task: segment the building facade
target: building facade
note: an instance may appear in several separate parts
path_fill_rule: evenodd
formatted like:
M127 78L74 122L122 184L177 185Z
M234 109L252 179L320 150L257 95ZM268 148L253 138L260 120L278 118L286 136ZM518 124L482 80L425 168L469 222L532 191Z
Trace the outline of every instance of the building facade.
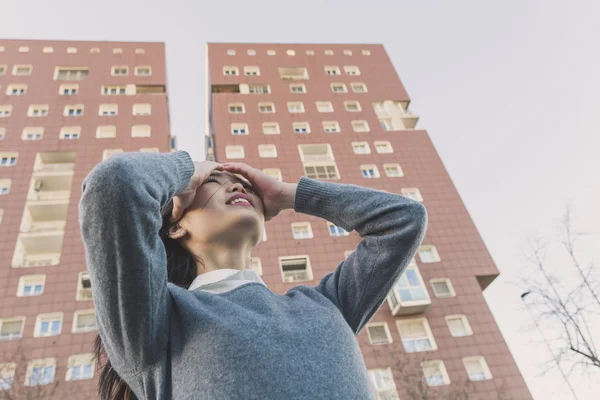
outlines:
M483 297L483 291L499 273L425 130L416 129L418 115L409 109L410 100L382 45L249 44L214 43L207 46L208 59L207 86L208 95L207 158L219 161L240 161L260 169L283 181L297 182L301 176L366 186L408 196L422 202L427 207L429 218L428 231L415 259L389 295L387 301L357 337L373 382L381 399L532 399L528 389ZM266 224L265 241L254 250L253 265L273 291L283 293L296 284L316 285L320 278L334 269L358 244L360 237L323 220L288 210Z
M93 304L77 216L82 181L92 168L109 155L122 151L169 151L175 142L170 137L166 89L165 48L163 43L133 43L0 40L0 399L77 398L95 398L96 378L90 357L92 343L97 333Z

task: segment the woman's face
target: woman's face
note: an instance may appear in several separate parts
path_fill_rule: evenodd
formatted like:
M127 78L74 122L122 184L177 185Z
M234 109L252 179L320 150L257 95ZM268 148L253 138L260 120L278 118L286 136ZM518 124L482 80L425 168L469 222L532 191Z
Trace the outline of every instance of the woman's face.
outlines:
M236 240L245 240L250 239L254 247L261 241L264 229L264 210L262 201L259 196L255 194L250 183L246 180L228 172L222 171L213 171L209 177L198 189L195 197L179 224L187 231L186 239L201 243Z

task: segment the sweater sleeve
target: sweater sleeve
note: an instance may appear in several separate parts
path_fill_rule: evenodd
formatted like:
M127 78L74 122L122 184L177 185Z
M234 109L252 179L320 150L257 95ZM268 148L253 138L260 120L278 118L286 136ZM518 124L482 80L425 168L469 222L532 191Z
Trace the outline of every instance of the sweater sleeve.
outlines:
M355 250L330 273L324 276L315 289L334 303L341 312L356 335L381 306L393 285L409 264L422 240L426 230L427 218L425 207L420 203L403 196L355 185L317 181L302 176L297 188L294 207L295 211L323 218L349 231L356 230L362 239Z
M124 153L115 155L95 166L83 182L81 199L79 205L79 221L90 275L99 331L106 351L115 369L122 375L139 373L156 363L159 356L165 354L168 341L168 311L166 253L158 233L162 224L160 207L186 188L194 171L194 165L188 153L180 151L171 153Z

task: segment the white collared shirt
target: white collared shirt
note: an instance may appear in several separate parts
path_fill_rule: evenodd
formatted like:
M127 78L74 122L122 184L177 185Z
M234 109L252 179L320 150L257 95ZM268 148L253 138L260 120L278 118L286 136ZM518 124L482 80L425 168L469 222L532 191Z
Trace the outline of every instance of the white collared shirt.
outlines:
M197 289L213 293L221 293L229 291L237 287L247 283L254 282L260 283L266 286L266 285L257 272L251 269L244 269L240 270L234 269L221 269L204 273L196 277L188 289L190 291L197 290Z

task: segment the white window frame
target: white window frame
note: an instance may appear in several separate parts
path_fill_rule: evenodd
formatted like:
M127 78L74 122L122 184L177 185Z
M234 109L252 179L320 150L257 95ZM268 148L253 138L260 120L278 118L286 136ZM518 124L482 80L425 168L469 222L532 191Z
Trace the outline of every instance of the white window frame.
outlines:
M44 135L44 131L45 131L44 127L34 126L30 126L23 128L23 129L21 137L22 140L42 140Z
M411 199L415 201L422 202L423 202L423 198L421 194L419 189L414 187L409 187L411 188L403 188L401 189L401 193L402 195Z
M348 66L344 65L343 68L346 75L356 76L360 76L361 74L359 67L357 66L351 65L353 66Z
M1 76L5 74L7 69L7 65L5 64L0 64L0 76Z
M295 51L293 50L287 50L286 53L289 56L295 56Z
M16 166L18 161L19 153L17 152L0 152L0 168L3 167L9 167Z
M292 236L295 240L299 240L310 239L314 238L312 228L310 222L295 222L291 224ZM297 236L296 233L295 229L297 229L298 228L305 228L306 230L306 236Z
M330 84L330 86L333 93L348 93L346 85L344 83L336 82L335 82ZM335 88L339 86L343 90L339 91L335 89Z
M305 111L304 105L303 102L288 102L287 105L288 112L293 113L304 113Z
M119 148L117 149L107 149L103 150L103 158L101 159L105 160L111 156L118 153L122 153L123 151L124 150Z
M388 141L374 141L374 146L376 150L377 153L382 154L390 154L394 152L393 148L390 142ZM383 149L378 148L383 146Z
M248 87L248 93L251 94L270 94L271 92L271 88L269 84L249 84Z
M8 96L23 96L27 94L28 85L27 84L23 84L17 83L19 84L11 84L7 85L6 94Z
M151 137L152 129L151 130L151 125L145 124L141 124L139 125L132 125L131 130L131 137L134 138L146 138Z
M116 138L116 126L114 125L101 125L96 127L96 138L99 139L103 139Z
M373 164L361 164L360 167L361 173L363 178L370 179L380 178L381 176L378 169L377 165ZM374 174L372 175L365 175L365 171L369 171L367 170L373 170Z
M226 148L226 158L229 159L243 159L245 158L245 154L244 147L241 145L227 145ZM235 150L240 150L241 148L241 152L238 151L239 156L233 156L234 149Z
M145 66L135 66L134 72L135 76L145 77L152 76L152 68L153 67L144 65ZM141 73L141 71L146 71L144 70L148 70L148 73Z
M431 298L418 266L413 259L408 266L392 287L387 298L389 306L393 315L396 315L400 309L410 307L421 307L431 304ZM407 276L407 271L413 271L417 281L418 281L418 286L412 285ZM424 293L424 298L415 298L414 294L417 289L421 289ZM401 291L407 291L411 295L412 299L402 299L402 295Z
M321 113L324 113L333 112L334 110L332 103L329 101L317 101L316 103L317 111Z
M13 317L0 318L0 332L4 324L7 324L16 322L20 322L20 329L17 335L12 335L2 336L0 333L0 342L4 341L17 340L23 337L23 333L25 325L26 320L26 316L17 316Z
M358 94L367 93L368 91L368 89L365 83L361 82L351 82L350 84L351 88L354 93L360 93ZM360 87L360 88L358 91L357 88Z
M83 271L84 272L79 272L76 293L76 301L85 301L92 300L91 280L89 272ZM84 286L84 281L89 281L89 288Z
M85 67L63 67L57 66L55 69L54 80L67 81L78 81L87 79L89 72L89 68ZM65 78L59 78L59 77L63 71L66 76Z
M49 111L49 105L47 104L33 104L28 107L28 110L27 115L30 117L45 117L48 115ZM37 115L36 116L36 111L38 111Z
M314 279L309 255L297 255L293 256L282 256L278 257L279 266L281 273L283 283L290 283L303 282L310 281ZM294 260L297 259L306 259L306 279L289 279L291 278L286 279L286 273L283 269L283 263L290 260Z
M387 163L383 165L384 173L385 173L387 177L392 177L394 178L398 177L402 177L404 176L403 171L399 163ZM388 168L394 168L398 171L398 175L390 175L388 172Z
M77 48L75 47L68 47L66 50L68 54L76 54L77 52Z
M75 140L80 138L81 136L81 127L79 126L65 126L60 128L60 139L65 140ZM68 137L66 136L69 135Z
M295 122L292 124L292 128L294 132L294 133L301 134L307 134L311 133L310 124L307 122ZM301 131L304 130L306 131Z
M8 390L13 386L14 380L17 364L14 362L8 362L6 363L0 363L0 391L4 390Z
M248 123L231 123L230 126L230 131L232 135L237 136L244 136L249 135Z
M279 123L275 122L263 122L262 124L262 128L263 134L267 135L271 135L280 134L280 128Z
M484 356L470 356L461 358L464 366L470 381L483 381L492 379L493 377L486 360ZM467 363L471 363L472 362L478 363L481 369L481 373L476 376L469 370Z
M393 339L392 339L390 330L387 322L371 322L366 325L366 329L368 338L371 345L380 345L389 344L393 343ZM378 328L383 327L386 335L386 341L377 341L376 343L370 330L372 328Z
M10 117L12 114L12 109L13 109L12 105L0 105L0 118L5 117Z
M111 75L114 76L120 77L121 76L128 76L129 74L129 67L126 65L113 65L111 68ZM119 72L121 71L125 71L123 73Z
M245 109L245 104L243 103L229 103L228 106L228 110L229 114L243 114L246 112ZM240 106L241 108L241 112L238 112L237 110ZM232 107L236 109L233 113L232 111Z
M326 221L327 227L329 234L329 236L334 237L341 237L348 236L351 234L350 233L340 226L338 226L328 221ZM333 232L332 230L333 227Z
M77 84L61 84L59 87L59 94L65 96L77 95L79 92L79 85ZM65 93L66 90L69 93Z
M384 118L379 118L380 125L383 130L386 131L394 131L392 119L387 117Z
M259 113L268 114L275 113L275 104L272 102L261 102L257 105Z
M75 381L82 380L93 379L94 375L95 367L95 361L93 353L87 353L85 354L78 354L69 356L67 362L67 371L65 377L65 381ZM85 366L89 366L90 375L81 375L81 377L73 377L74 368L78 367L85 371Z
M251 56L255 56L256 54L256 50L252 49L248 49L247 52L247 54Z
M343 54L347 56L351 56L352 55L352 51L348 49L344 49L343 52Z
M13 66L12 73L13 76L27 76L32 75L33 67L32 65L26 64L17 64ZM26 69L25 73L20 72L18 71L22 69Z
M122 54L123 52L122 48L113 48L113 54Z
M465 314L455 314L453 315L449 315L445 316L445 320L452 337L461 337L472 336L473 332L469 322ZM455 334L458 332L453 331L450 321L452 320L460 320L464 328L464 334Z
M101 88L101 95L111 96L126 95L127 90L125 85L103 85Z
M438 386L442 386L450 384L451 382L443 361L441 360L431 360L422 362L421 365L423 371L423 375L428 386L433 387ZM427 369L437 368L440 374L433 376L427 375ZM441 380L433 380L433 378L436 378L441 376Z
M376 392L377 400L399 400L396 384L390 366L385 368L375 368L367 370L370 381Z
M339 124L338 121L324 121L323 120L322 125L324 132L329 133L337 133L341 132L341 129Z
M262 158L276 158L277 156L277 149L275 144L259 144L258 147L259 157Z
M28 361L25 382L25 386L39 386L49 384L53 382L55 377L56 371L56 358L46 358L44 359L37 359ZM44 372L46 368L50 368L52 372L51 380L35 383L32 381L34 369L38 368L44 368Z
M353 153L358 155L367 154L371 154L371 150L368 142L366 141L362 141L360 142L352 142L351 144L353 149ZM356 150L360 148L363 148L367 151L358 151Z
M100 116L114 116L118 115L118 104L112 103L110 104L101 104L99 105L98 114Z
M436 278L430 280L430 284L432 287L434 293L437 298L444 298L455 297L456 293L451 281L450 278ZM445 283L448 288L448 293L440 293L436 291L434 283L443 283L441 282Z
M43 295L46 281L46 274L34 274L32 275L24 275L19 278L19 282L17 288L16 297L31 297ZM25 287L31 287L31 294L25 294ZM35 288L41 285L41 290L37 294Z
M236 51L233 49L228 49L226 53L229 56L234 56L236 55Z
M237 66L225 65L227 66L223 66L223 76L239 76L239 69Z
M247 76L260 76L260 70L259 66L244 66L244 75Z
M339 76L341 75L341 71L339 67L337 66L329 65L325 65L324 68L326 75L331 76Z
M134 103L132 109L132 115L137 116L144 116L151 115L152 113L152 105L148 103Z
M10 191L12 184L12 180L10 179L0 179L0 195L7 195L11 192Z
M262 262L260 258L258 257L251 257L251 265L250 269L255 271L259 276L263 276Z
M76 310L73 315L72 329L70 333L82 333L93 332L98 330L97 321L94 326L88 325L82 327L78 326L78 321L81 316L88 316L91 314L93 314L95 320L96 318L95 308L80 310Z
M329 49L328 49L324 51L324 54L329 56L333 56L334 54L333 50Z
M371 55L371 51L369 50L365 50L367 49L363 50L362 51L362 55L366 56L370 56Z
M408 353L422 352L431 351L437 350L437 345L434 337L431 330L427 318L412 318L410 319L396 320L397 329L403 344L404 349ZM417 338L410 338L404 339L402 336L401 326L406 325L417 322L421 323L423 327L425 332L425 336ZM410 341L425 340L428 340L430 349L419 350L415 347L408 347L405 341Z
M352 100L353 101L346 101L344 102L344 106L347 112L358 112L362 111L362 106L361 108L360 102ZM356 109L353 108L356 107Z
M305 84L301 83L293 83L289 85L290 91L291 93L296 94L306 94L306 88ZM295 89L301 89L299 90L293 90Z
M61 334L63 326L63 312L57 312L55 313L50 313L38 314L36 318L35 326L34 331L34 337L38 337L57 336ZM50 330L46 333L41 333L42 323L46 321L50 321L51 325L57 320L59 321L59 328L57 333L52 334L52 330L50 325Z
M433 245L421 245L418 250L419 258L422 263L429 263L440 262L441 260L440 256L435 246ZM424 251L431 251L431 256L433 257L424 257L422 256L422 252L426 252Z
M66 117L79 117L84 115L84 113L85 109L83 104L74 104L72 105L65 105L63 115ZM73 115L69 115L71 110L75 110L74 111ZM76 112L80 110L80 114Z

